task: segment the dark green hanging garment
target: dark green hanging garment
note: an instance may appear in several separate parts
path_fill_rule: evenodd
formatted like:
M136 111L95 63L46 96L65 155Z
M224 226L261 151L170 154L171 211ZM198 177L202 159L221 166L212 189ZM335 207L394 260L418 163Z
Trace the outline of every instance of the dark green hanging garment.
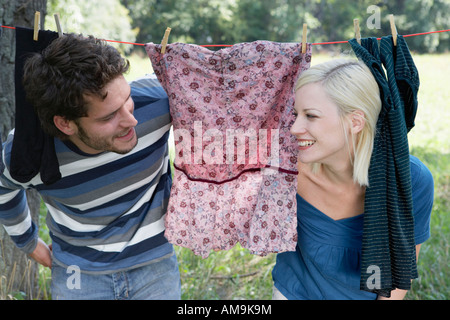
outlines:
M414 125L414 120L417 108L417 95L419 84L418 74L403 36L397 36L397 47L393 46L392 36L382 37L379 48L377 38L361 39L361 45L354 39L349 41L357 57L368 66L379 85L382 107L376 127L376 133L369 171L369 186L366 190L361 265L361 290L374 292L382 296L390 297L390 291L397 288L410 290L411 280L417 277L416 257L414 237L414 226L408 140L407 133ZM373 270L379 273L373 282Z

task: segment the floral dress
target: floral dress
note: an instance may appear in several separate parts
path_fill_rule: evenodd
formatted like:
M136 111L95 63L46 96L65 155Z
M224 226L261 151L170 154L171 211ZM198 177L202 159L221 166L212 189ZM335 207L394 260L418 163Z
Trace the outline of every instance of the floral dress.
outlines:
M274 252L294 251L297 239L296 201L297 177L297 142L288 130L293 123L294 87L300 73L310 67L311 48L308 43L306 53L301 53L301 44L256 41L249 43L241 43L215 52L197 45L178 43L168 44L164 55L160 53L160 45L148 43L146 48L155 73L168 95L173 123L175 147L174 177L166 220L165 237L174 244L192 249L195 254L207 257L211 250L227 250L239 243L253 254L264 255Z

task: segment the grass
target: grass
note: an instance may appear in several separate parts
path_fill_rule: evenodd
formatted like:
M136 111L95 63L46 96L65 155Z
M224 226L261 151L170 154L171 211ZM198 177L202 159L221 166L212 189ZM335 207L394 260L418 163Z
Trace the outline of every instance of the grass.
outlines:
M406 300L448 300L450 288L448 250L449 252L450 200L450 160L449 156L450 150L450 94L447 87L450 82L450 53L440 55L415 55L414 57L421 79L421 85L419 93L419 109L416 118L416 125L409 135L411 153L421 159L432 172L435 184L435 198L431 220L431 238L422 245L418 262L419 279L413 281L412 290L407 293ZM182 299L188 299L210 300L271 299L272 289L271 271L275 263L275 253L262 258L249 253L238 245L228 251L212 252L206 260L196 256L188 249L175 247L179 263L182 285ZM147 57L143 54L140 56L136 55L130 56L131 70L127 78L131 80L151 72L151 65ZM49 269L40 268L41 299L48 299L50 274ZM313 56L313 63L319 63L331 58L325 55ZM41 236L46 238L45 219L41 218ZM45 208L40 216L45 217Z

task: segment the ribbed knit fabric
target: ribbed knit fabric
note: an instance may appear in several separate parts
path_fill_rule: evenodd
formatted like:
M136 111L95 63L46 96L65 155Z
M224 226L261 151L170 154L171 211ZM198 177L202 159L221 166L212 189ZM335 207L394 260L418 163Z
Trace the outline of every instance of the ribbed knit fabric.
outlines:
M414 237L414 223L411 190L411 181L407 132L413 127L417 106L418 75L404 38L398 35L397 47L393 47L392 36L382 37L379 48L377 38L361 39L361 46L353 39L349 41L355 53L371 70L379 86L382 103L382 107L377 124L373 152L369 169L369 186L366 190L365 203L364 228L362 244L361 279L360 286L361 290L374 292L382 296L390 297L390 291L397 288L409 290L412 279L417 277L416 259ZM382 65L386 68L387 76L384 71Z
M59 171L59 164L56 155L53 139L42 130L39 118L35 112L32 104L26 98L26 94L22 83L23 79L23 70L26 59L30 57L33 53L41 53L52 41L59 36L56 32L40 30L39 34L38 41L33 41L33 29L16 27L15 85L15 97L16 101L15 116L15 125L14 142L11 154L11 162L10 173L13 178L22 183L27 183L39 173L44 184L53 184L61 178L61 174Z

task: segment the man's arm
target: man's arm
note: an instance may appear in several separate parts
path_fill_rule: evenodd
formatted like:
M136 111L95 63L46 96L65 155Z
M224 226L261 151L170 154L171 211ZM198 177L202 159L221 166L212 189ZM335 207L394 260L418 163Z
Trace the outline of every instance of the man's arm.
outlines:
M16 246L26 253L37 262L47 267L51 267L51 249L42 239L38 238L37 227L31 218L27 202L25 190L19 188L15 190L11 187L15 184L12 184L4 175L0 175L0 224L2 224Z
M3 225L6 231L18 248L28 254L34 251L38 241L37 227L31 218L26 196L25 187L18 183L14 182L9 173L8 168L8 162L10 158L10 145L8 142L12 141L11 135L5 143L0 161L4 164L4 172L0 174L0 224Z
M4 176L0 176L0 224L4 227L6 231L18 248L28 254L34 251L37 244L38 232L36 224L32 220L27 201L25 190L21 189L14 190L6 182Z

